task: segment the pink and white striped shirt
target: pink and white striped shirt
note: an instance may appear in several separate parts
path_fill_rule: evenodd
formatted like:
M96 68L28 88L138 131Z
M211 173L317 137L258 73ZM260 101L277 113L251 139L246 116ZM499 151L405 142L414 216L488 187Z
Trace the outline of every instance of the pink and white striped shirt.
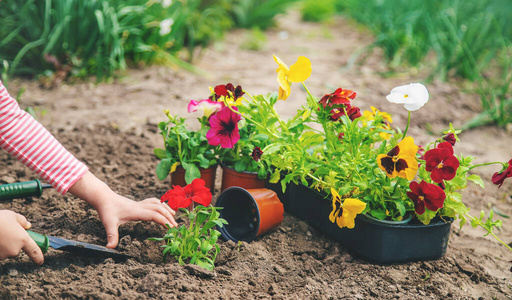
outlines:
M54 187L59 193L64 194L79 179L87 172L88 168L70 153L38 122L29 114L21 110L16 100L11 97L0 80L0 147L4 149Z

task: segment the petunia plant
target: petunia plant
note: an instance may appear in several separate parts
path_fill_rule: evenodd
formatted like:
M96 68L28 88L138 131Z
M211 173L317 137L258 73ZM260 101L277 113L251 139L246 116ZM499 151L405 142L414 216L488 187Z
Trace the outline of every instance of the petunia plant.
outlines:
M271 167L269 181L280 182L284 190L290 183L306 185L319 191L332 200L332 212L327 218L340 227L354 228L356 215L363 214L374 218L400 221L406 218L413 218L427 225L435 218L447 221L457 218L461 220L461 227L468 219L473 226L481 226L491 235L498 239L493 230L501 225L501 221L494 221L492 211L486 220L483 213L478 217L473 217L463 202L461 192L471 182L483 187L483 182L479 176L470 172L474 168L492 163L474 165L472 156L455 155L454 146L460 132L451 127L444 136L424 146L417 145L412 136L407 135L412 113L425 105L429 98L428 90L423 84L413 83L394 88L386 98L389 102L403 104L408 113L408 120L404 132L399 128L393 128L391 115L374 107L367 111L362 111L357 105L357 93L349 89L339 88L318 98L312 95L304 81L311 75L311 63L306 57L299 57L296 63L289 67L280 59L274 56L277 67L278 93L254 96L244 91L243 100L240 105L225 104L234 114L240 114L245 123L252 126L251 132L256 136L266 137L267 144L262 150L266 161ZM292 91L292 83L299 83L306 92L306 102L293 117L286 121L281 118L274 108L277 101L286 100ZM492 182L501 185L505 179L512 176L512 160L507 163L496 162L504 167L492 177Z
M219 217L218 207L211 206L212 195L209 189L205 185L205 181L199 178L193 180L192 183L184 187L175 186L161 197L161 201L167 203L172 209L177 210L185 214L190 222L188 225L184 224L179 227L169 227L167 232L163 238L150 238L150 240L166 242L162 245L163 251L163 260L165 261L170 256L174 257L182 266L184 263L196 264L208 270L214 270L216 256L219 252L219 247L217 243L220 233L216 228L228 223L225 220Z
M187 126L186 119L175 115L171 115L168 110L164 111L168 119L167 121L160 122L158 126L164 142L164 149L158 148L154 149L154 154L161 160L157 166L156 171L157 176L160 180L164 180L169 174L175 172L178 167L182 167L185 171L185 180L188 185L195 179L200 177L200 168L206 169L218 164L216 153L216 147L208 142L207 135L211 128L206 125L210 116L214 113L222 109L222 105L208 99L198 101L191 101L188 107L189 112L200 110L204 111L204 115L199 120L201 127L199 130L190 130Z

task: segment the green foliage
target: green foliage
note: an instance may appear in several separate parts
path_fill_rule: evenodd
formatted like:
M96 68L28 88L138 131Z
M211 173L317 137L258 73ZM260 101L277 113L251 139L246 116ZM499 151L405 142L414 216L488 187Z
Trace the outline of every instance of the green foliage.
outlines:
M301 9L302 18L304 21L317 22L328 20L333 16L336 11L335 0L304 0Z
M237 27L246 28L254 28L265 29L275 25L275 16L283 13L293 4L300 0L232 0L231 5L230 12Z
M165 245L162 246L163 250L163 260L165 261L170 256L174 257L181 265L188 263L198 265L209 270L213 270L216 257L219 252L219 246L216 244L221 232L215 229L216 226L221 227L228 222L219 217L218 208L211 206L206 207L199 205L189 212L187 209L181 208L179 210L185 213L190 221L189 226L183 225L177 228L175 227L169 229L163 238L149 238L149 240L164 241Z
M185 169L185 180L188 185L195 179L200 177L200 172L199 168L209 168L217 163L215 148L209 144L206 138L207 127L203 126L197 131L189 130L186 126L184 118L170 115L168 111L165 111L169 121L159 123L158 127L163 138L165 149L156 148L154 151L155 156L161 160L156 169L157 176L160 180L164 180L170 173L174 172L177 166L180 165Z
M213 40L221 37L223 32L232 26L228 13L227 0L202 0L172 1L169 6L164 7L164 1L128 0L93 0L89 1L69 0L20 1L4 0L0 12L2 23L0 27L0 61L4 60L10 65L9 72L5 75L31 75L40 74L47 70L68 73L78 76L96 75L99 79L126 68L127 60L135 64L147 64L156 63L184 67L193 71L197 70L176 58L176 53L184 48L190 53L189 59L192 60L194 48L207 46Z
M437 60L432 73L444 80L454 76L465 78L477 82L477 91L481 96L483 113L465 126L469 128L489 123L495 123L502 126L512 121L510 114L512 110L509 90L512 81L510 71L512 64L511 56L512 26L512 7L508 0L471 0L467 1L451 0L392 0L388 1L372 0L368 1L346 0L337 0L338 5L345 7L344 11L359 22L369 27L376 36L376 42L370 47L377 46L382 48L391 67L407 64L414 66L421 66L428 54L434 53Z

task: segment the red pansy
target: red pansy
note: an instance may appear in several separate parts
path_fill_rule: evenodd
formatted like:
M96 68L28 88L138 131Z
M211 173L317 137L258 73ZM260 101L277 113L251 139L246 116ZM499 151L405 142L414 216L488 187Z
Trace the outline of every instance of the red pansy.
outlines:
M512 158L508 163L508 167L504 170L500 172L497 172L493 174L492 179L493 184L501 186L506 178L511 177L512 177Z
M257 163L261 157L263 153L263 152L260 147L256 146L255 147L252 152L251 156Z
M418 185L418 183L414 181L410 183L410 192L407 192L407 196L414 202L416 214L420 215L425 212L425 207L430 210L434 212L443 207L444 202L446 195L444 191L439 186L422 181Z
M456 139L454 133L449 133L443 137L443 141L444 139L447 143L448 142L453 146L455 145L456 141Z
M426 152L424 156L426 163L426 170L431 172L431 178L434 182L439 183L443 180L450 180L454 178L457 170L459 166L459 160L452 154L454 153L452 145L448 142L442 142L437 147Z
M175 211L179 208L187 208L194 202L204 206L210 205L212 199L212 195L209 188L205 187L205 181L200 178L196 178L189 184L184 187L178 186L173 186L173 188L165 193L161 198L161 202L167 202L170 207Z
M322 104L325 109L328 105L330 107L334 105L350 105L350 100L352 100L356 97L356 93L354 91L348 90L344 90L341 88L337 88L333 93L324 95L319 102L320 103Z

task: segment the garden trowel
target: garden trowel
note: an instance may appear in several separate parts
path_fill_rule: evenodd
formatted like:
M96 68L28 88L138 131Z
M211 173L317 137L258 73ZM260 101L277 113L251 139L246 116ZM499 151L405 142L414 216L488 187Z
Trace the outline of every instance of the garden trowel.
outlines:
M36 243L41 249L44 254L47 251L49 247L59 250L67 251L85 255L98 255L115 258L123 259L132 258L132 256L105 247L87 243L74 241L56 237L39 234L29 230L26 231L29 235Z

